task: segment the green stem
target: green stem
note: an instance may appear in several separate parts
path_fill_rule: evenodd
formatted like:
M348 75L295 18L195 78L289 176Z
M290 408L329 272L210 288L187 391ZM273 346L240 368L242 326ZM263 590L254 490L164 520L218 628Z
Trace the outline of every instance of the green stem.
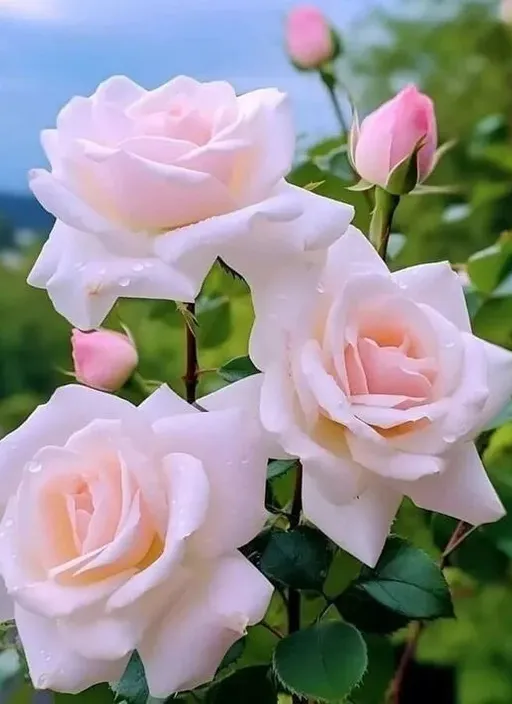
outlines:
M400 200L400 196L394 195L377 186L375 189L375 207L372 216L370 226L370 240L384 261L386 258L393 217Z
M288 593L287 609L288 615L288 633L291 634L300 630L301 624L301 595L299 590L289 588ZM302 509L302 479L303 473L302 466L299 462L296 471L295 485L290 516L290 527L295 528L299 525ZM292 704L300 704L301 698L297 695L293 695L292 700Z
M186 372L184 378L186 393L186 399L188 403L193 404L196 400L196 394L198 382L198 370L197 347L196 331L185 320L186 334ZM195 315L195 303L189 303L185 306L193 319Z

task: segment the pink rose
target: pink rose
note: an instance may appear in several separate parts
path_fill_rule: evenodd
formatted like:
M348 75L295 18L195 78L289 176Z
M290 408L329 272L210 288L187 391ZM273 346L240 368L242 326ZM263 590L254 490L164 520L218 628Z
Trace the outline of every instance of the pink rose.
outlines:
M287 19L285 36L287 50L291 59L299 68L308 69L316 69L334 58L336 51L336 43L334 34L324 15L316 6L296 6L289 14Z
M291 168L295 141L290 109L285 95L274 89L262 89L238 96L227 82L200 83L183 75L150 92L120 75L103 82L91 97L75 97L59 112L56 129L43 131L42 140L52 170L35 169L29 177L33 193L58 220L29 277L29 284L47 289L56 310L82 330L98 327L119 297L149 298L193 301L214 261L219 256L229 264L235 263L250 285L262 258L276 267L288 267L294 259L299 267L344 232L352 216L352 208L287 184L283 178ZM322 222L322 238L309 224Z
M305 516L344 549L371 566L377 561L404 493L420 507L478 524L494 521L503 516L503 508L485 472L472 440L509 400L512 390L512 353L472 336L461 280L447 263L422 264L392 274L365 237L352 227L329 251L328 261L319 282L295 288L277 310L273 304L280 294L277 284L272 298L259 301L250 349L255 363L264 373L231 385L223 403L251 403L260 412L262 423L282 449L270 456L290 455L300 457L304 468L303 505Z
M261 531L265 518L264 504L266 457L256 425L238 409L206 413L194 409L164 386L137 408L115 396L73 384L58 389L47 404L39 407L21 427L0 442L0 472L4 513L0 528L0 571L7 589L0 595L1 620L14 617L28 662L31 679L36 687L75 693L96 683L120 679L134 648L142 659L151 694L164 699L176 691L196 687L212 678L228 648L245 633L246 627L264 618L273 587L237 550Z
M126 335L111 330L101 329L87 334L75 328L72 334L72 353L76 377L79 382L100 390L109 391L115 391L122 387L134 371L138 363L138 356L137 351L131 339Z
M360 177L370 183L386 188L395 168L411 157L417 147L421 144L417 154L417 183L423 182L432 171L437 144L437 130L434 106L430 98L420 92L411 84L364 119L359 129L355 128L351 142L352 159L356 170Z

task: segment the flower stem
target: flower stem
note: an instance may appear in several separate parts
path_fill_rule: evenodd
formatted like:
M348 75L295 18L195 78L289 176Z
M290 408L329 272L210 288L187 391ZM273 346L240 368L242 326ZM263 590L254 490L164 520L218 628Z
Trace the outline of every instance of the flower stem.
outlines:
M389 193L380 187L375 187L375 206L370 225L370 240L377 250L384 261L386 258L393 217L400 200L400 196L394 195Z
M288 593L287 609L288 617L288 633L291 634L300 630L301 623L301 595L299 590L295 589L289 588ZM302 511L302 481L303 471L300 461L297 466L296 473L294 493L289 521L291 528L295 528L299 525ZM297 695L292 695L292 704L300 704L301 698Z
M405 677L411 662L414 658L421 635L425 627L425 622L418 621L411 624L411 632L394 677L388 690L386 701L387 704L400 704L402 690ZM439 565L442 570L445 567L449 557L467 538L476 528L476 526L469 526L463 521L459 521L452 534L443 552L439 561Z
M198 375L197 342L195 330L185 321L186 341L186 372L184 378L187 402L191 404L195 403L198 381ZM195 303L188 303L186 306L193 319L195 315Z

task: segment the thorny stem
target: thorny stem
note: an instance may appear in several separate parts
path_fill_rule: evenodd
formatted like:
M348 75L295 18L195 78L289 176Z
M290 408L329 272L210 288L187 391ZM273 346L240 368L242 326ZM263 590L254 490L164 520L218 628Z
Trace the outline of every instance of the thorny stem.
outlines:
M198 376L197 341L195 331L186 321L185 325L186 335L186 372L184 378L186 393L186 401L191 404L195 403L198 380ZM193 319L195 316L195 303L188 303L187 308Z
M301 595L299 590L289 588L288 593L287 611L288 613L288 633L291 634L300 630L301 600ZM302 477L303 473L302 466L299 462L296 471L295 487L290 516L290 527L295 528L299 526L302 508ZM297 695L292 695L292 704L301 704L301 698Z
M392 225L393 216L400 201L400 197L389 193L380 187L375 187L375 206L370 225L370 240L383 260L386 260L387 251Z
M402 688L408 668L415 655L420 638L425 626L424 622L419 621L411 624L411 633L395 674L388 691L387 704L400 704ZM452 534L443 552L439 561L439 565L442 570L445 567L449 557L467 538L476 528L477 526L468 527L464 521L459 521Z

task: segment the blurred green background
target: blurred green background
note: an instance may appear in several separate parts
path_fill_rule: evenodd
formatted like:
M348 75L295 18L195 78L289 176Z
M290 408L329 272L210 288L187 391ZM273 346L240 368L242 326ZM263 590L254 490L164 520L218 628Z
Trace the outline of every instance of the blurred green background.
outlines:
M393 267L440 259L467 266L472 282L467 294L476 334L512 349L512 233L512 145L512 25L500 19L498 3L466 0L397 0L391 8L379 10L343 38L346 50L337 65L337 74L353 95L362 114L397 92L407 81L414 81L435 100L442 142L455 139L456 145L444 158L431 182L452 185L458 190L450 195L410 196L400 206L393 229L403 236L403 246L393 260ZM465 704L511 704L512 698L512 519L505 519L498 527L476 532L457 556L448 573L454 586L457 620L440 622L428 627L419 649L420 661L455 668L456 698L435 700ZM46 401L56 386L67 382L62 370L71 370L69 325L54 312L45 293L28 287L24 281L46 233L16 230L16 217L0 221L0 427L2 434L16 427L40 402ZM222 383L214 369L230 358L246 353L252 311L246 286L216 266L208 279L198 305L201 391L209 391ZM184 320L172 302L122 301L107 322L117 328L121 322L130 327L140 350L140 372L144 378L163 380L181 392L184 367ZM345 136L333 131L332 138L316 143L311 135L303 137L290 180L301 186L321 182L316 191L332 198L353 202L357 208L356 224L366 230L370 213L363 195L345 190L352 180L345 154ZM512 421L480 438L486 464L506 503L512 496ZM442 523L428 529L427 518L405 506L394 529L435 554L450 527ZM12 663L0 662L0 672L9 680ZM378 694L357 701L379 704ZM135 399L138 391L129 388L126 393ZM326 94L325 111L332 109Z

